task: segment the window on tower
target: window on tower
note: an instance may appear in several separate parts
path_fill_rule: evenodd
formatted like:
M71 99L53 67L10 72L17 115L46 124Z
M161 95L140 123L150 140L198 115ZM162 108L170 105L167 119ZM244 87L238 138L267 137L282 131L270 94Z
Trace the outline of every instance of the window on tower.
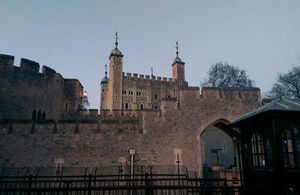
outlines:
M141 103L140 106L140 110L143 110L144 108L143 103Z

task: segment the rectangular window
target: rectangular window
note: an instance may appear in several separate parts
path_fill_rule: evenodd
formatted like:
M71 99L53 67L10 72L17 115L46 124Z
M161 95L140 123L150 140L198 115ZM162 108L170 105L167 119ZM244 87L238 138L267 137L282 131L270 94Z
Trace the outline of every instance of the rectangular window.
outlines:
M291 126L287 128L283 131L281 135L282 145L283 163L284 163L283 166L289 168L299 168L300 166L300 136L299 127L295 125Z
M251 145L252 159L252 163L253 167L265 167L265 159L264 148L263 137L256 133L254 133L251 139Z

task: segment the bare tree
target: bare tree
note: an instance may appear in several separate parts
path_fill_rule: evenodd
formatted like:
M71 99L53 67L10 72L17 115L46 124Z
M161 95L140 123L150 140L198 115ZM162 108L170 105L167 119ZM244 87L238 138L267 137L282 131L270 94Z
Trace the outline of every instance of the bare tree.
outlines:
M279 74L277 80L277 81L273 86L271 90L268 95L269 97L278 98L300 98L300 67L298 67L294 66L288 73L284 74Z
M217 87L222 89L225 88L237 88L254 87L254 81L250 79L248 75L246 74L245 70L241 70L237 67L230 65L226 62L219 62L213 65L212 65L208 72L208 78L205 79L201 84L202 87Z

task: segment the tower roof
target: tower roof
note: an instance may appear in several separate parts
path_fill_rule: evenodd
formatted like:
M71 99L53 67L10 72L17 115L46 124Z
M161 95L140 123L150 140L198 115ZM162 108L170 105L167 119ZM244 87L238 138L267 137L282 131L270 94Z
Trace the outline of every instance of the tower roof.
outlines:
M118 32L116 32L115 37L116 35L115 39L116 39L115 43L115 47L112 51L109 58L112 56L123 57L123 55L119 49L118 48Z
M173 61L173 62L172 66L173 65L177 63L180 64L184 64L186 63L182 61L178 56L179 52L178 51L178 41L176 41L176 57Z
M265 114L273 112L281 112L281 113L285 112L289 112L300 113L300 100L296 99L291 99L279 98L252 111L234 120L229 124L232 126L237 126L242 122L252 119L258 116L259 115Z
M105 84L108 83L108 77L106 76L102 78L104 79L101 80L101 84Z
M116 47L117 48L114 48L111 52L110 56L116 56L123 57L123 55L120 50Z
M184 64L185 64L178 56L173 60L173 64L177 63Z
M105 77L103 77L103 79L101 81L101 85L104 84L108 83L108 79L109 80L107 76L107 64L105 64Z

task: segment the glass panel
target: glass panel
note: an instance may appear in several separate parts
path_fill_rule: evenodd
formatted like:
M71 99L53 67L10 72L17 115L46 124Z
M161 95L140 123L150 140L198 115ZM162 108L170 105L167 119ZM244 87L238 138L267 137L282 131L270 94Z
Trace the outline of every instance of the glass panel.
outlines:
M286 154L288 153L284 153L283 156L283 163L284 167L289 167L289 164L288 159Z
M288 153L289 161L289 165L290 167L294 167L294 156L293 155L295 154L291 153Z
M290 130L287 129L285 130L286 134L286 138L289 138L287 139L292 138L292 135Z
M251 143L247 143L244 145L245 149L245 156L247 165L249 167L253 166L253 163L251 149Z
M282 132L281 137L281 144L283 159L283 166L285 167L289 167L287 152L288 152L287 149L287 145L286 134L286 130Z
M266 142L266 151L267 155L266 153L267 159L267 166L271 168L273 167L273 162L272 164L273 159L273 155L271 145L271 143L269 139L267 139Z
M264 154L261 154L259 155L260 159L260 166L263 166L264 168L265 164Z
M263 142L263 137L255 133L254 133L251 139L251 144L252 156L253 166L256 167L264 167L265 165L264 147Z
M257 155L255 155L257 154L253 155L253 166L256 167L257 167L258 163L257 162Z
M258 153L264 153L264 149L263 142L261 139L260 141L258 141L257 145L258 143Z
M292 139L288 139L286 140L287 144L288 150L289 153L293 153L293 148Z
M295 161L295 166L299 168L300 166L300 132L298 128L299 127L294 126L293 130L294 132L294 145Z

